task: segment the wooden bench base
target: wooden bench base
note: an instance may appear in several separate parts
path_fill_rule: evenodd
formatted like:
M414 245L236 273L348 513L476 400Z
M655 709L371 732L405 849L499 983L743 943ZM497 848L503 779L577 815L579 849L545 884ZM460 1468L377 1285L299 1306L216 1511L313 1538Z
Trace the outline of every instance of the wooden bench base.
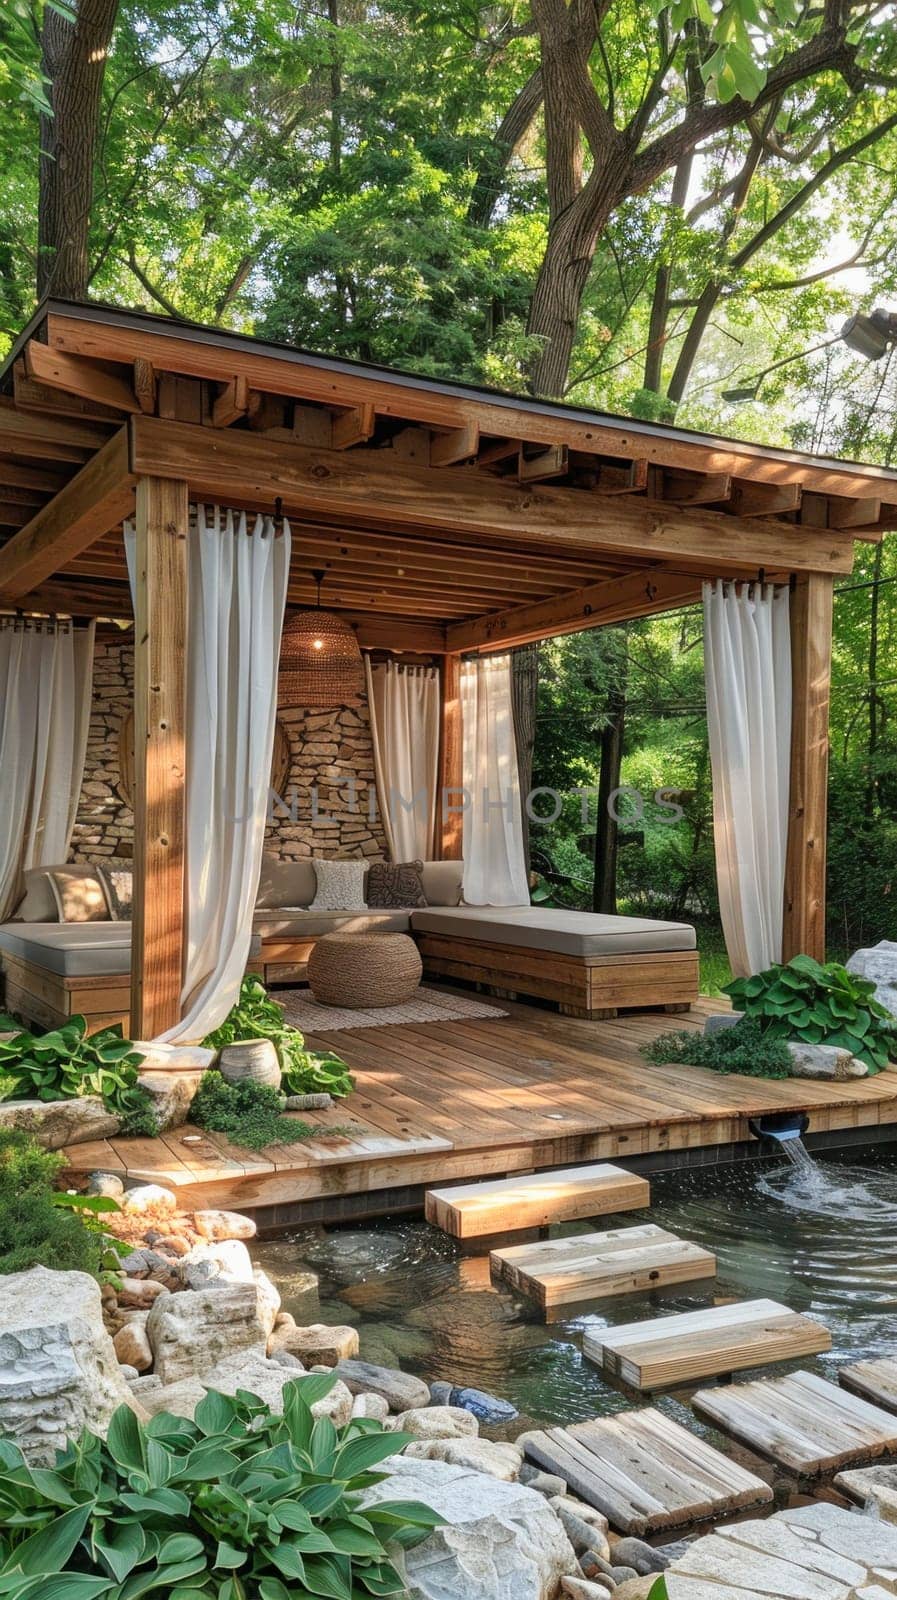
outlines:
M2 964L6 979L5 1009L42 1028L56 1028L73 1016L83 1014L87 1019L90 1033L119 1023L127 1034L130 1021L130 973L96 977L84 976L67 977L17 957L4 954Z

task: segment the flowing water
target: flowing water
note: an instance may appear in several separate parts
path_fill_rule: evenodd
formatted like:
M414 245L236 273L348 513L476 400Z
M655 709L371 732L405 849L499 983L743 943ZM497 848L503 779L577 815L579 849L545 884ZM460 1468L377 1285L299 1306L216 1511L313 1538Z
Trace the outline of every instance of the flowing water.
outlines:
M255 1253L279 1286L285 1306L300 1320L355 1324L361 1333L363 1356L423 1375L479 1387L512 1400L526 1420L569 1421L627 1408L633 1402L605 1381L580 1355L583 1330L697 1308L730 1298L770 1298L819 1317L832 1332L834 1352L816 1362L801 1362L831 1376L846 1362L897 1352L897 1160L847 1165L814 1162L795 1139L773 1161L699 1169L653 1178L650 1210L557 1227L551 1233L574 1233L650 1220L717 1253L718 1280L604 1301L599 1309L546 1326L531 1303L491 1285L487 1257L462 1253L455 1243L418 1219L347 1229L307 1228L261 1244ZM677 1401L661 1402L675 1415Z

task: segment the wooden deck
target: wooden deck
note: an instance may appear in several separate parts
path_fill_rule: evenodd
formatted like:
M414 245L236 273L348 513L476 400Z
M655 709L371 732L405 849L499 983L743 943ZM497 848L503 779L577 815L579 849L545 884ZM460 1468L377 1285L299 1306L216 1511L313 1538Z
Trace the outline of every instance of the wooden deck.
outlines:
M396 1207L396 1192L439 1183L534 1171L560 1165L732 1144L749 1138L749 1118L777 1111L807 1111L811 1133L893 1124L897 1138L897 1072L835 1084L796 1080L770 1081L723 1076L702 1069L653 1066L640 1055L640 1045L675 1026L702 1026L706 1012L720 1009L719 1002L702 1001L688 1015L630 1014L609 1022L568 1019L534 1006L506 1003L508 1015L496 1019L379 1027L308 1036L312 1046L333 1048L349 1062L358 1083L352 1098L314 1118L322 1137L300 1144L271 1146L261 1155L235 1147L222 1137L185 1126L157 1139L125 1139L71 1146L66 1154L76 1170L101 1168L175 1187L187 1206L202 1203L250 1208L283 1207L327 1197L367 1196L383 1191L383 1211ZM328 1127L349 1131L328 1136Z

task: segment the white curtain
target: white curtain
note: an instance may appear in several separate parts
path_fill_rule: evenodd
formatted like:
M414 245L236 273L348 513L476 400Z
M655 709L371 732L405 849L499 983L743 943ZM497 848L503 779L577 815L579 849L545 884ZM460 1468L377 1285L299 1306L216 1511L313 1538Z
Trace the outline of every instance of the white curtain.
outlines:
M365 664L375 772L381 817L391 857L395 861L432 860L435 852L439 741L440 698L439 676L436 668L398 664L391 660L375 664L365 654Z
M714 834L720 909L727 950L734 973L742 977L764 969L781 958L784 884L789 798L791 722L791 657L788 588L716 582L703 585L704 649L708 729L713 785Z
M491 655L462 663L460 681L465 807L463 815L463 890L465 903L480 905L518 905L530 903L511 693L511 656Z
M278 665L292 542L288 526L278 538L271 518L199 505L191 515L188 555L186 810L186 955L181 1022L160 1037L169 1042L198 1041L222 1022L237 998L250 951L253 913L261 868L276 717ZM129 566L133 567L134 529L126 528Z
M21 891L23 870L36 866L66 862L80 794L90 713L95 624L76 630L69 621L5 619L0 624L0 922L12 915Z

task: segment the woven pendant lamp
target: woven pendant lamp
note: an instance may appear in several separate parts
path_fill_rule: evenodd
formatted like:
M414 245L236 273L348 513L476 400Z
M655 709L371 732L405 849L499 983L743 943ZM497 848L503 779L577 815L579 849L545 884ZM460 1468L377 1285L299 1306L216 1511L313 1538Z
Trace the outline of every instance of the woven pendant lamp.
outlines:
M298 610L285 622L282 635L279 677L279 704L304 709L327 709L347 704L359 698L364 692L364 672L362 656L354 630L348 622L337 613L321 608L320 597L325 571L315 569L312 574L317 584L317 607Z

